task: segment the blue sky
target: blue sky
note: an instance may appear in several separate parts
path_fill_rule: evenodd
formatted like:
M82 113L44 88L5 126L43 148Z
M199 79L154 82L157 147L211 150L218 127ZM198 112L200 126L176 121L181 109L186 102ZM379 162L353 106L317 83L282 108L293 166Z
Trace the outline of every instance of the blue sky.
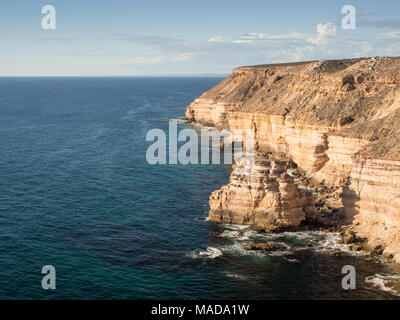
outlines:
M400 56L400 0L320 1L216 0L156 0L137 1L133 0L115 0L111 1L97 0L78 1L74 0L1 0L0 8L0 76L117 76L185 74L229 74L232 68L243 65L322 59L347 58L365 56ZM354 5L357 14L355 31L341 29L342 10L343 5ZM51 4L56 8L56 30L45 30L41 28L42 6Z

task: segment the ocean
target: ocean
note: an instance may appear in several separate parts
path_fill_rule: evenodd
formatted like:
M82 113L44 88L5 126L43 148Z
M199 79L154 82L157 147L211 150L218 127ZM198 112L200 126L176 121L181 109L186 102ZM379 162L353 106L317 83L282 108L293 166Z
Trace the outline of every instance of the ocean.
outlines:
M379 261L368 261L362 256L348 252L336 257L332 250L339 247L336 234L305 230L293 233L271 234L258 234L245 226L216 224L207 221L209 195L229 181L230 165L149 165L146 160L146 151L151 143L146 140L147 131L156 128L168 131L169 119L184 116L186 106L205 91L216 85L222 78L167 78L97 78L0 78L0 299L399 299L388 282L400 279ZM286 249L269 254L245 251L241 246L248 241L272 241L285 244ZM357 286L355 290L342 290L342 268L347 264L356 268ZM56 270L56 290L42 289L42 268L51 264ZM180 123L177 128L181 130L190 125Z

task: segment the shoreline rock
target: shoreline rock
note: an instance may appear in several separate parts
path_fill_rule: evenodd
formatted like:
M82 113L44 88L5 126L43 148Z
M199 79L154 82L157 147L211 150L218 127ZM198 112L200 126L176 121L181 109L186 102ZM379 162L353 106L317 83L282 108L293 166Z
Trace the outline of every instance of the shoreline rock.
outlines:
M316 213L313 198L311 192L301 189L294 183L294 179L287 174L287 165L286 161L267 159L261 156L254 156L251 162L244 156L237 159L230 177L230 182L219 190L213 192L210 197L210 207L209 220L217 222L251 225L255 228L271 231L293 230L300 226L302 221L316 219Z
M254 250L258 251L271 252L286 249L286 246L285 246L281 244L272 242L268 243L252 243L254 242L243 245L243 248L246 250Z

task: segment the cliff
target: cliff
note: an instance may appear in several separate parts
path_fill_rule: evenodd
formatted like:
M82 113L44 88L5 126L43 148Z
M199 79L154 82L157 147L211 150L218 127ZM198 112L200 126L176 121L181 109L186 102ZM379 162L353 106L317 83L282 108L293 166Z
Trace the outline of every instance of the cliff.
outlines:
M400 64L400 58L367 58L330 61L319 61L235 68L229 77L194 101L186 110L186 119L221 128L253 130L258 153L268 153L270 158L289 160L295 163L314 190L327 190L330 196L326 196L327 210L338 215L336 222L342 224L351 224L359 236L367 238L370 247L384 246L384 254L400 262ZM239 223L248 223L252 220L261 226L271 214L285 225L297 226L304 219L312 201L285 172L275 173L271 168L279 165L270 161L263 164L260 159L258 169L253 178L257 177L256 192L249 201L251 192L245 181L233 174L230 184L210 196L210 218L217 221L229 221ZM324 210L319 210L322 222Z
M214 192L210 197L210 213L209 217L211 221L251 225L257 228L269 231L277 231L294 227L298 227L302 221L314 219L316 212L311 192L307 190L301 189L295 184L294 178L288 175L287 170L287 165L286 161L268 159L260 156L255 156L251 166L244 155L236 160L229 184Z

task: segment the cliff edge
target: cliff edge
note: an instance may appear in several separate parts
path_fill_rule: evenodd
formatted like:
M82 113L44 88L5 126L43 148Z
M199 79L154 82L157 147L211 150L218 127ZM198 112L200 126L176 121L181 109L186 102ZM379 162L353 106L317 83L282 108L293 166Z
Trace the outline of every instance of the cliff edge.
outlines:
M370 58L263 65L236 68L229 77L194 101L186 110L186 119L231 130L240 129L251 129L254 133L257 152L276 160L286 159L298 166L299 179L305 179L313 191L325 190L330 195L325 197L325 209L337 216L337 224L350 224L359 237L366 238L371 249L384 248L383 254L400 263L400 58L377 57ZM260 198L255 211L254 202L240 201L240 195L249 196L243 190L249 190L248 186L238 184L238 177L231 177L231 183L210 197L210 217L216 221L250 223L254 221L261 225L264 217L272 217L266 213L274 211L278 221L295 221L295 225L307 217L307 213L322 200L317 198L316 205L307 193L298 190L291 178L282 173L278 176L269 176L271 170L263 169L254 174L258 183L256 190L264 196L253 194L254 198ZM270 161L265 163L260 160L259 164L267 168L277 165ZM229 202L241 204L236 209L228 210ZM325 210L318 210L322 221ZM287 186L282 189L291 191L279 191L282 185ZM274 201L264 202L268 197Z

